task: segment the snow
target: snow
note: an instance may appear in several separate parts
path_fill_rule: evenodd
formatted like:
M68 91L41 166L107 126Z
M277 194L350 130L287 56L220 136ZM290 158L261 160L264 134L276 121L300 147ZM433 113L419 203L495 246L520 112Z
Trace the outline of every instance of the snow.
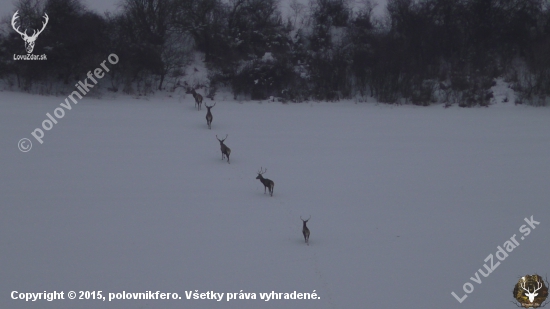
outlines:
M65 99L1 91L0 98L2 211L0 218L0 308L354 308L503 308L511 306L513 286L522 275L548 272L550 214L548 210L550 171L550 109L500 103L489 108L427 107L401 106L354 102L285 104L274 102L241 102L224 99L232 96L218 94L211 131L207 128L204 111L196 111L191 94L182 98L162 92L147 98L105 95L101 100L86 96L46 134L41 145L29 134ZM96 291L107 293L159 291L179 294L182 300L65 300L29 302L11 299L11 292ZM490 254L516 233L520 244L480 285L470 280ZM186 300L185 291L223 293L256 293L257 300ZM259 300L259 293L317 293L320 300ZM273 198L264 194L264 186L255 178L260 167L268 168L264 176L275 182ZM227 136L226 145L231 148L231 165L222 160L216 135ZM519 229L531 216L541 223L522 241ZM462 296L464 283L471 282L475 289L461 305L450 293ZM28 137L33 143L32 150L24 154L17 149L17 140ZM301 217L309 217L310 245L304 243Z
M275 58L273 56L271 52L266 52L261 59L264 62L270 62L275 61Z

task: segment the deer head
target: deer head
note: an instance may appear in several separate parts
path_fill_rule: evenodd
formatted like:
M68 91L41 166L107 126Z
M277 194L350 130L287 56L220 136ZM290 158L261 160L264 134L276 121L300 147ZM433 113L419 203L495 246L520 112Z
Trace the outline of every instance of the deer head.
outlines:
M225 147L224 142L228 136L228 134L226 134L226 137L224 139L220 140L217 136L216 134L216 137L220 143L220 145L224 145Z
M542 288L543 286L542 282L539 282L537 278L537 287L532 293L528 290L530 289L525 289L525 280L524 278L523 283L520 283L521 288L525 291L526 291L525 296L527 296L528 297L530 302L532 303L534 302L534 298L539 294L534 292L536 292Z
M206 105L206 104L205 102L205 106L208 110L208 113L210 113L210 109L216 105L216 103L213 104L215 105L210 106Z
M263 167L262 166L258 172L257 171L258 175L256 178L257 179L263 179L263 176L262 176L266 171L267 173L267 168L263 171L262 172Z
M19 31L19 25L16 29L16 27L15 23L17 18L19 18L18 13L18 11L16 11L13 16L12 19L11 24L14 30L19 34L20 34L25 43L25 47L28 54L32 54L35 44L35 42L39 34L43 33L42 32L45 28L47 24L49 19L48 14L44 13L45 22L42 22L43 25L41 30L37 31L33 29L33 33L30 37L26 33L27 30L24 32Z

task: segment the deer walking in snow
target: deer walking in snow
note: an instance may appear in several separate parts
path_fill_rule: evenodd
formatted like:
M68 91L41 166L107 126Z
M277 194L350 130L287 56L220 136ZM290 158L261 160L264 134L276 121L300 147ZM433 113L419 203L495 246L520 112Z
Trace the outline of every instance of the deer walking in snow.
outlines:
M211 129L211 125L213 118L213 116L211 112L211 108L215 106L216 104L215 102L214 105L210 106L208 106L205 102L205 107L206 107L208 111L207 110L206 118L207 124L209 129Z
M269 189L270 195L273 196L274 182L271 180L263 177L263 174L268 171L266 167L265 171L262 171L262 166L259 172L258 171L258 176L255 178L260 180L264 186L264 194L266 194L266 189Z
M195 105L197 106L198 110L201 110L201 106L203 99L202 95L198 94L195 90L194 88L189 88L186 93L191 94L192 94L195 100Z
M303 220L301 216L300 217L300 218L303 222L303 227L302 231L306 244L309 245L309 241L310 231L306 225L309 220L312 217L310 216L307 220Z
M230 163L229 158L231 151L231 149L224 144L224 142L228 136L228 134L226 134L226 138L225 138L222 140L221 140L216 136L216 137L220 143L221 150L222 154L222 161L224 158L224 156L228 158L227 159L228 163Z

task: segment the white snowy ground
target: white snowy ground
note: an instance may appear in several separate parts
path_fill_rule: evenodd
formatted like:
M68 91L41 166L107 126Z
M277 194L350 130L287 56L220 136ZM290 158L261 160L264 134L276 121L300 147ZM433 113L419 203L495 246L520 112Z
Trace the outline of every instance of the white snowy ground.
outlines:
M206 129L205 110L197 111L189 94L183 101L160 93L146 100L123 96L101 99L85 98L46 132L42 146L30 134L65 98L30 95L4 91L0 93L0 195L0 308L240 308L515 308L511 291L520 276L537 273L544 276L550 272L548 234L550 230L550 109L501 104L487 108L389 106L354 102L292 104L224 101L221 95L214 109L213 130ZM10 299L12 292L75 291L100 291L107 293L157 291L178 293L182 300L76 300L28 302ZM520 244L480 285L470 281L485 259L515 233ZM185 291L256 293L257 300L186 300ZM259 292L315 292L320 300L260 300ZM265 196L263 185L254 177L261 165L269 170L264 176L275 181L274 197ZM222 160L216 136L230 135L225 143L232 149L231 164ZM522 241L519 229L530 216L541 223ZM300 215L310 217L310 246L304 245ZM471 282L475 289L461 305L450 292L462 297L464 283ZM34 147L26 154L17 149L18 139L31 138Z

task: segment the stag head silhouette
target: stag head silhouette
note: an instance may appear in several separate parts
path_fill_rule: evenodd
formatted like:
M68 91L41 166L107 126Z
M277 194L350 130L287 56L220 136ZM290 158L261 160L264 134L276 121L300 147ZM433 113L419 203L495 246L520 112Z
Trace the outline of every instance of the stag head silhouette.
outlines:
M35 44L35 42L39 34L43 31L47 24L49 19L48 14L44 13L45 22L42 22L43 25L41 30L37 31L33 29L33 33L30 37L26 33L27 30L24 32L19 31L19 26L16 27L15 23L17 18L19 18L18 13L18 11L16 11L13 16L12 19L11 24L14 30L19 34L20 34L25 43L25 48L28 54L32 54Z

